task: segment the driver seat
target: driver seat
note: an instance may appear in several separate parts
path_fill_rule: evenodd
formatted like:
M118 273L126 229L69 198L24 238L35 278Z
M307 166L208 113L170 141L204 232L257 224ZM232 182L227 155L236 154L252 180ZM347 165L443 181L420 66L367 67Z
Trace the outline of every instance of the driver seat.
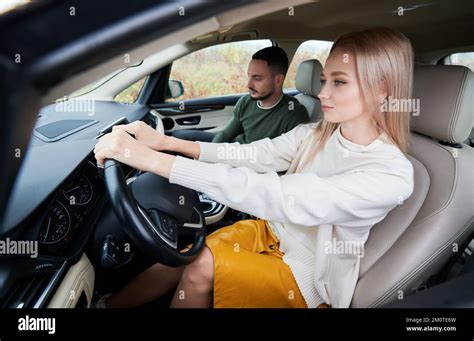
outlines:
M463 246L467 238L471 238L474 225L474 188L473 183L474 149L463 143L468 137L473 124L474 110L474 75L468 68L461 66L430 65L415 67L413 98L419 100L419 113L411 113L411 133L408 149L408 157L414 168L414 192L408 200L391 211L384 220L373 226L365 246L365 255L361 260L359 278L351 304L352 308L378 307L404 298L426 287L440 270L459 252L463 253Z

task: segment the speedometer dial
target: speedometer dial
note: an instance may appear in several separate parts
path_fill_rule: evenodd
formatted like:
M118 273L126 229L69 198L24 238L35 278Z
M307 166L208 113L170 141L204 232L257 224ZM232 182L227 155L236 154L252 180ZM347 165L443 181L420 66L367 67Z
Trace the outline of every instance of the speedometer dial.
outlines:
M64 195L67 199L71 205L84 205L90 202L92 198L93 194L91 184L87 178L83 176L76 176L64 187L63 192Z
M59 201L54 201L49 210L47 215L43 221L42 225L39 239L42 244L53 244L58 242L62 240L67 234L69 230L71 223L70 216L68 211L66 207Z

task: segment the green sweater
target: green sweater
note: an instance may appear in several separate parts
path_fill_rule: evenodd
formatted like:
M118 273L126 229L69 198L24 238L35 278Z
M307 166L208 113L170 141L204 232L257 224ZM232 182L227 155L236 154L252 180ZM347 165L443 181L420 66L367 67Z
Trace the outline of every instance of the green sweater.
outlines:
M226 127L215 136L212 142L216 143L229 142L237 142L241 144L247 144L267 137L271 139L279 136L291 130L299 124L309 122L309 116L305 107L298 102L294 97L284 94L282 98L278 104L272 108L266 109L262 109L257 105L257 101L251 99L250 95L246 95L240 98L236 104L234 110L233 117Z

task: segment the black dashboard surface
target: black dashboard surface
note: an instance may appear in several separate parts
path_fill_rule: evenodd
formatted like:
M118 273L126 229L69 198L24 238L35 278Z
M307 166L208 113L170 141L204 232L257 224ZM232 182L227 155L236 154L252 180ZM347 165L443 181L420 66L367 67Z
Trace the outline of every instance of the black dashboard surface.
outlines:
M83 139L92 139L96 136L98 131L109 124L122 117L126 117L130 123L141 118L151 109L145 105L120 103L111 101L85 100L72 99L73 104L66 104L69 102L64 102L61 106L57 103L46 106L40 110L30 143L30 147L47 145L52 142L57 141L57 137L51 141L39 138L37 135L38 131L54 124L66 124L75 121L90 121L94 123L71 134L60 134L65 137L58 140L59 142Z
M0 230L0 237L8 236L36 209L59 187L89 155L97 142L96 137L99 131L122 117L126 118L129 122L142 119L148 113L149 109L146 105L131 105L113 102L95 101L92 119L99 121L93 125L54 142L45 142L32 135L29 146L24 159L12 190ZM35 129L46 124L67 119L80 119L86 117L91 113L79 112L62 112L56 110L54 103L42 109Z
M2 234L6 234L20 223L42 203L75 169L87 156L93 149L97 140L83 140L59 143L59 142L52 144L35 148L27 154L26 158L17 177L8 205L3 225Z

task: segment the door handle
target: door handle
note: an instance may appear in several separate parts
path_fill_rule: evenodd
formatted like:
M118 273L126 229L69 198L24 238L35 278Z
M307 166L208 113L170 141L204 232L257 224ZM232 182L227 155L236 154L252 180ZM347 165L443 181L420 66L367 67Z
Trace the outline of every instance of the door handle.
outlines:
M199 116L195 116L191 117L188 117L184 118L176 119L176 122L180 125L196 125L200 123L201 117Z

